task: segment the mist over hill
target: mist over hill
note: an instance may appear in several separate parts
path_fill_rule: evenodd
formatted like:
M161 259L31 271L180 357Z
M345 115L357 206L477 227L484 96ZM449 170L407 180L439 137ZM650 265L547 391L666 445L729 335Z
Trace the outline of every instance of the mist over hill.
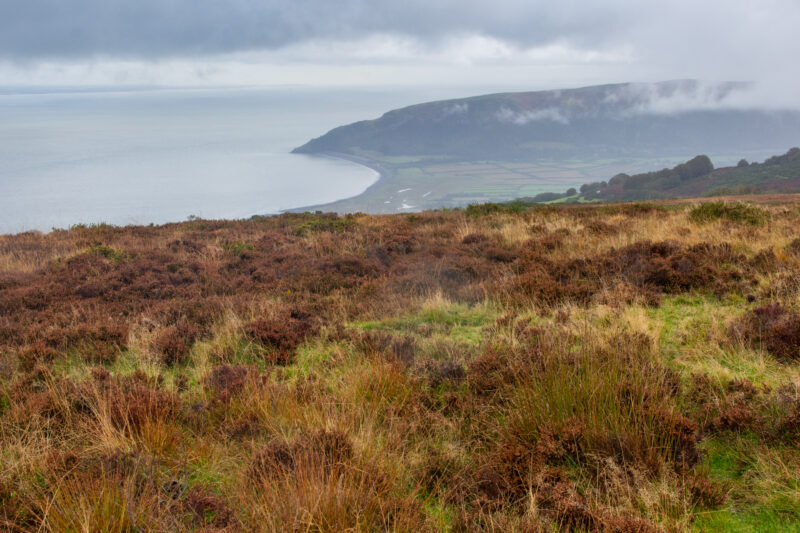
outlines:
M719 154L765 152L778 153L800 142L800 112L792 110L762 110L747 99L753 86L742 82L705 83L694 79L651 84L625 83L564 90L495 94L420 104L387 112L382 117L340 127L295 149L296 154L333 152L364 156L435 156L462 160L520 160L616 157L664 157L697 153Z

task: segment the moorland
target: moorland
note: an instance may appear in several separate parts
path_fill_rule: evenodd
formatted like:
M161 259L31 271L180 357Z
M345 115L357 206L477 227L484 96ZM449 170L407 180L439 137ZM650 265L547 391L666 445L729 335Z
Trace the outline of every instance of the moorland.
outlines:
M68 230L0 236L0 528L10 531L800 531L800 197L772 195L761 202L721 201L558 206L483 205L405 215L286 214L241 221L196 220L160 226L75 226Z

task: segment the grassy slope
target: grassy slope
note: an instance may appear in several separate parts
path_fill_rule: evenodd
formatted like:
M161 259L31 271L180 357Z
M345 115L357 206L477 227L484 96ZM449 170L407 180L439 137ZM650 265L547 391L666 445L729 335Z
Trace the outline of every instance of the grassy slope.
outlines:
M631 176L627 183L596 188L596 184L587 185L594 191L586 197L606 201L638 201L669 198L688 198L704 196L718 196L759 193L764 194L780 194L800 192L800 150L794 148L780 156L774 156L760 164L756 163L744 166L720 168L712 172L683 179L667 170Z
M518 213L500 207L388 217L283 216L243 222L196 221L153 228L82 227L51 233L0 237L0 522L11 531L253 530L590 531L792 531L800 529L800 416L800 367L797 360L776 357L738 321L758 307L775 303L790 311L800 309L800 206L791 199L758 209L759 217L704 219L690 205L541 208Z

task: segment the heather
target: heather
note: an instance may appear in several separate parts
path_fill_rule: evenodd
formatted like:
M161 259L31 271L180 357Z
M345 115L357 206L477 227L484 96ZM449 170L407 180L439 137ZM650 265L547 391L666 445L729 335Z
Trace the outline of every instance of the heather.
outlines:
M489 205L405 215L288 214L233 222L198 220L152 227L81 226L52 232L0 236L0 525L8 531L790 531L800 529L800 256L797 245L800 207L789 197L771 204L554 206L536 207Z

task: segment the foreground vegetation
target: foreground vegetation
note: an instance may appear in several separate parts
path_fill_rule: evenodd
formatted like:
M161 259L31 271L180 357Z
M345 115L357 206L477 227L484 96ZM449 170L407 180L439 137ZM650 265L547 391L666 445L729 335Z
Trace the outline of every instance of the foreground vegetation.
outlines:
M0 527L13 531L689 531L800 531L800 205L788 202L769 205L543 207L479 206L466 210L390 216L287 215L239 222L194 221L157 227L75 227L68 231L0 237Z

